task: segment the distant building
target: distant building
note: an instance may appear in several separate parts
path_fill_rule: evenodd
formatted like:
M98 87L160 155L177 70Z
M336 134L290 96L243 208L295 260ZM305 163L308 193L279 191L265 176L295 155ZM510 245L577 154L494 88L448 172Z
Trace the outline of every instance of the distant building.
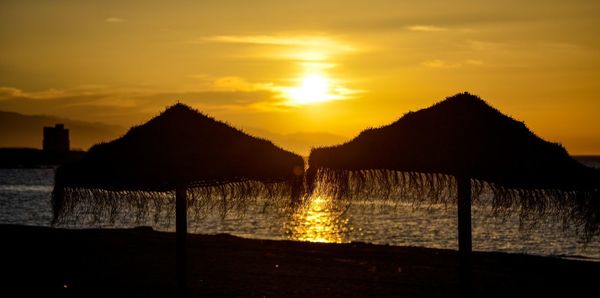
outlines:
M64 128L64 124L56 124L55 127L44 127L43 132L44 133L43 140L43 151L54 154L65 154L69 152L70 148L69 134L69 130Z

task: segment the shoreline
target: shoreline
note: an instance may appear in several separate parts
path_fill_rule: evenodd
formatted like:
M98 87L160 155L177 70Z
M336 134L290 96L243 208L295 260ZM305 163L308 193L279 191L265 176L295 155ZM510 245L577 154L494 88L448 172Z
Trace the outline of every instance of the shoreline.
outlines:
M273 241L280 242L285 241L303 243L348 245L349 244L359 244L388 247L396 247L439 250L450 251L457 251L457 249L442 247L432 247L416 245L397 245L392 243L380 242L370 242L358 240L354 240L341 242L329 242L307 241L286 238L282 236L270 238L268 236L262 237L253 237L249 234L240 234L224 232L212 233L204 234L188 228L188 235L203 236L209 237L214 236L229 236L246 240L267 241ZM115 231L130 230L143 230L147 229L159 233L175 234L175 231L155 229L154 227L145 225L134 227L132 226L122 227L52 227L50 224L46 225L39 225L15 223L0 223L0 226L19 226L35 228L45 228L61 230L83 231L90 230ZM579 261L590 262L596 262L600 263L600 257L574 254L548 254L525 252L521 252L508 249L492 250L478 250L474 248L474 253L499 253L513 255L517 255Z
M223 234L212 235L190 234L188 240L189 296L228 297L441 297L456 297L458 258L455 250L368 244L359 242L339 244L302 242L287 240L269 240L249 239ZM11 276L9 287L14 287L11 291L55 297L168 297L174 296L175 266L175 233L158 232L147 227L128 229L60 229L44 227L0 225L3 240L3 271ZM597 291L596 284L600 271L600 262L496 252L473 252L474 294L483 297L522 297L567 295L573 297Z

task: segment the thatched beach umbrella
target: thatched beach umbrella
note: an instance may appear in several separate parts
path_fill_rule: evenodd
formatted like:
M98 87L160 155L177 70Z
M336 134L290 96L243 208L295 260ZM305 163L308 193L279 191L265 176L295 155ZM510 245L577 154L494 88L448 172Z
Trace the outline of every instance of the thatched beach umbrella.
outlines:
M310 153L307 177L309 190L317 184L324 186L324 191L338 198L378 196L435 202L457 202L459 253L463 263L468 265L471 251L471 202L484 190L492 194L493 209L506 211L517 210L524 216L558 215L588 236L598 234L600 221L600 173L577 162L558 144L546 142L535 135L522 123L502 114L479 98L464 92L451 97L428 108L407 114L392 124L374 129L367 129L347 143L336 146L315 149Z
M112 216L123 201L129 201L140 213L131 216L141 216L147 211L159 212L169 202L167 194L175 192L176 210L178 292L182 294L185 284L185 239L187 232L187 204L216 198L225 209L235 204L243 205L245 201L258 197L270 199L298 197L301 193L304 161L301 157L277 147L268 141L250 136L221 122L214 120L183 104L176 104L143 125L131 128L124 136L110 142L93 146L81 161L57 168L53 199L54 219L59 222L101 214Z

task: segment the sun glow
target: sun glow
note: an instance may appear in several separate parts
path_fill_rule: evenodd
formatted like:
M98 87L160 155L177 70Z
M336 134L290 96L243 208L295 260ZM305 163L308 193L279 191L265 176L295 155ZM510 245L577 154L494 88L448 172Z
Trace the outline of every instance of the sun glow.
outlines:
M229 91L241 91L246 92L267 90L275 93L279 100L272 106L267 103L254 105L254 107L271 108L278 109L282 106L309 106L332 101L351 99L363 90L349 88L345 85L352 81L343 77L343 72L335 71L336 78L331 75L338 66L341 60L340 56L347 55L357 51L356 47L326 35L304 36L258 35L221 35L205 38L199 42L233 43L254 45L262 48L258 57L263 57L267 55L269 59L275 59L296 65L298 69L293 76L287 76L279 80L269 82L253 83L241 77L231 76L222 78L215 82L215 87Z
M308 74L301 78L298 86L294 87L288 88L285 93L291 104L296 105L312 104L334 100L339 97L332 93L331 80L323 74Z

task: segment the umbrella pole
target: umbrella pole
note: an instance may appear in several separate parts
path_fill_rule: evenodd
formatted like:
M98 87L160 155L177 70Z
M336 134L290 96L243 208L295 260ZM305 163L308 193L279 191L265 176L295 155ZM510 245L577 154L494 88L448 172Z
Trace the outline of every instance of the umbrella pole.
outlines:
M457 179L457 192L458 234L459 258L459 285L460 297L472 297L472 269L471 264L472 242L471 201L471 186L469 177L459 176Z
M186 258L187 254L186 249L187 225L187 197L186 195L187 187L178 187L176 190L176 297L186 297L187 284L186 286L187 273Z

